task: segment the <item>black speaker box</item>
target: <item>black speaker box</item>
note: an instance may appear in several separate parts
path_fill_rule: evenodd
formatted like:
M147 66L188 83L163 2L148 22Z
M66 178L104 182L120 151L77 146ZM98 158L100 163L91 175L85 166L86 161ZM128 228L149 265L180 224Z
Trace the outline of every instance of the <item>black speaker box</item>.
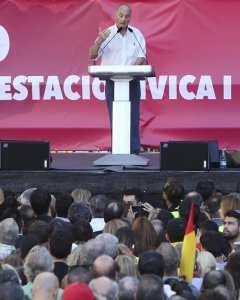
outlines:
M205 171L209 170L210 163L209 162L209 141L170 141L166 142L160 142L160 169L163 170L188 171Z
M9 140L0 141L0 170L31 170L42 171L50 169L50 147L49 142L45 141L25 141Z

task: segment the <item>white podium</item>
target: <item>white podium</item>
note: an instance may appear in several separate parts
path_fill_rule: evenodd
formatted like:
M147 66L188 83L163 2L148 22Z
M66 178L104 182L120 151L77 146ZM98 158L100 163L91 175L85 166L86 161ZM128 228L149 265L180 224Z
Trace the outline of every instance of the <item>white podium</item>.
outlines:
M154 71L152 65L137 65L123 66L119 65L109 66L94 65L89 67L89 74L94 77L98 77L102 80L111 79L114 83L114 96L112 118L112 153L94 161L92 165L99 166L122 165L129 165L144 166L148 165L149 160L134 154L130 154L130 135L131 113L131 103L129 97L129 84L131 80L136 79L144 80L145 77L154 76Z

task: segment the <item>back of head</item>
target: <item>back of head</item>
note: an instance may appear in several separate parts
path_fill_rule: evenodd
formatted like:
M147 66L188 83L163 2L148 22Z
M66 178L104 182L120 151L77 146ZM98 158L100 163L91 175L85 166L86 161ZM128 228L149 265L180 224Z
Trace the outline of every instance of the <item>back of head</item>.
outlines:
M218 232L211 231L207 231L200 237L200 241L201 243L203 248L211 253L216 257L224 255L226 257L228 257L229 253L230 253L231 249L228 243L224 237L222 233Z
M139 281L140 280L135 277L129 276L126 276L119 281L119 295L118 293L119 300L134 300L134 297L136 293L138 287Z
M216 260L214 256L210 252L206 251L201 251L197 254L196 263L197 271L199 276L202 277L208 272L212 270L215 270L216 266Z
M0 243L9 245L13 245L15 242L18 236L19 229L17 224L13 218L8 218L0 222Z
M187 226L187 222L186 219L182 218L177 218L170 220L167 226L166 231L168 238L171 243L184 241L183 240Z
M131 249L134 244L136 247L136 236L134 232L131 227L125 226L120 228L119 228L116 233L116 237L118 238L119 243L122 243L129 247Z
M115 235L116 235L116 233L119 229L123 227L128 226L126 222L120 219L114 219L112 220L111 220L106 223L105 223L103 231L105 233L109 233Z
M165 299L163 289L163 282L161 278L160 277L153 274L142 275L137 289L137 290L135 298L137 300L161 300Z
M117 257L118 253L118 238L114 235L110 233L101 233L103 234L99 234L95 239L98 241L102 241L104 243L105 247L105 254L110 256L114 259Z
M39 245L40 245L40 243L39 239L36 235L32 234L28 234L24 236L23 237L20 247L20 254L22 259L26 259L25 258L29 252L34 246Z
M86 242L91 239L93 238L93 230L90 224L87 220L83 219L80 219L74 223L71 227L71 229L74 241L77 242Z
M158 214L157 216L157 220L158 219L163 222L163 223L165 227L165 229L170 220L174 219L174 217L172 213L166 209L161 209Z
M226 282L227 283L225 275L221 272L217 270L212 270L214 271L210 271L204 275L203 279L202 288L205 289L213 289L218 286L221 285L226 286Z
M240 288L240 251L237 251L233 253L228 257L228 260L225 268L231 275L233 279L236 291L238 291Z
M86 219L84 220L90 221L91 219L91 213L90 208L86 205L80 202L75 202L71 204L68 210L68 214L67 216L71 223L72 224L73 224L80 219Z
M140 274L140 275L149 274L154 274L160 277L163 277L165 269L165 265L163 257L159 252L153 250L150 250L143 252L139 259L138 266L138 270Z
M134 259L131 256L127 255L119 255L116 257L116 261L119 266L120 270L120 272L126 276L132 276L137 277L138 275L136 263Z
M214 221L210 220L205 220L199 224L199 228L202 234L208 231L213 231L217 232L219 231L218 226Z
M55 208L56 214L58 217L62 217L67 218L68 212L68 210L70 206L74 201L73 197L68 193L64 192L57 194L56 197Z
M21 284L20 282L20 278L15 268L10 265L6 264L2 264L0 267L0 284L1 284L5 282L11 281L17 284Z
M190 213L192 202L194 203L194 223L195 225L198 221L198 220L200 213L200 207L199 203L195 200L194 200L195 198L190 197L186 197L181 203L179 207L179 211L180 217L184 218L187 222L188 221Z
M132 226L132 228L134 232L136 235L139 251L141 252L146 250L155 248L156 242L156 233L154 227L150 221L145 217L138 217L134 222Z
M106 223L114 219L120 219L124 216L123 215L124 210L123 203L119 201L112 201L105 207L104 212L104 220Z
M37 217L38 216L39 216L47 214L50 207L51 201L51 195L47 190L43 189L38 189L37 187L31 194L30 199L30 203Z
M30 234L34 234L39 240L41 244L49 242L48 241L51 233L51 229L50 226L47 222L35 219L27 226L27 233Z
M58 290L59 286L59 282L57 276L51 272L41 272L35 277L32 288L32 293L34 300L36 296L40 298L38 299L56 299L56 297Z
M177 251L172 245L166 242L164 242L160 244L160 245L157 249L157 250L162 256L164 260L165 268L165 275L171 274L175 272L177 272L178 266L179 268L179 263L180 263Z
M215 216L213 215L218 214L220 208L223 195L221 193L217 192L218 193L213 193L208 199L206 203L206 205L210 214L210 215Z
M211 195L215 192L216 186L215 182L209 179L203 181L201 181L197 183L196 190L202 197L204 202L206 202Z
M69 285L65 288L61 299L64 300L94 300L94 297L92 292L88 285L85 283L78 283L76 282Z
M106 254L105 253L105 245L103 241L94 239L91 239L82 246L81 250L80 261L81 265L87 266L88 267L92 266L92 265L94 261L98 256Z
M220 210L221 218L224 219L226 212L230 210L240 210L240 194L238 193L231 193L222 197L221 205Z
M69 285L70 284L76 282L82 283L86 283L88 284L92 278L92 275L89 269L89 268L77 265L70 267L68 274L67 280Z
M110 201L108 197L106 195L102 194L99 194L92 197L91 197L89 201L92 214L94 218L103 218L104 212L104 210L106 206L109 202Z
M72 191L71 195L73 198L75 203L76 202L81 202L87 205L89 205L89 200L91 197L91 192L89 190L81 188L76 188Z
M170 181L165 185L164 190L164 192L167 197L167 199L174 207L178 207L180 203L183 198L184 194L184 189L183 185L178 182L173 180L174 181Z
M97 278L103 276L105 276L114 280L116 279L116 275L119 270L119 268L117 264L113 258L107 255L102 255L98 257L97 257L93 263L92 268L91 267L93 278Z
M43 246L34 246L30 251L27 256L25 260L24 267L24 274L26 275L28 282L33 282L34 278L40 273L45 271L49 272L53 272L54 264L53 259L48 250Z
M62 259L67 257L70 253L72 248L73 238L72 234L70 229L66 230L59 229L55 229L50 236L49 243L49 250L52 256L58 259Z
M23 290L20 284L18 284L12 281L6 281L8 282L1 283L0 286L1 293L0 294L0 300L25 300L25 298Z
M118 284L114 281L104 276L97 278L90 281L89 286L91 289L95 297L95 299L116 300L118 299Z

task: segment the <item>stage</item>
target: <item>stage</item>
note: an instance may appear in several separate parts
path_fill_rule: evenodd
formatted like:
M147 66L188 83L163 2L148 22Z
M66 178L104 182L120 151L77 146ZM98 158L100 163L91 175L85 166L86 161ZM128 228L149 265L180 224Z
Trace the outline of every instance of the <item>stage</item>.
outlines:
M149 164L143 167L127 166L118 166L100 167L93 166L94 161L107 153L90 153L92 152L78 153L73 153L53 153L51 167L50 171L0 171L0 186L5 190L10 190L14 192L21 192L30 187L39 187L48 189L52 193L63 191L70 191L77 187L89 189L93 194L102 193L110 194L114 196L118 195L126 189L140 189L146 192L146 194L157 195L162 194L163 185L168 177L174 177L182 183L187 191L194 190L198 181L207 179L211 179L215 181L219 189L226 193L234 192L236 189L236 185L240 180L240 168L228 168L223 170L217 169L213 169L205 172L193 171L189 172L183 171L160 171L160 157L159 152L147 152L141 153L141 156L149 159Z

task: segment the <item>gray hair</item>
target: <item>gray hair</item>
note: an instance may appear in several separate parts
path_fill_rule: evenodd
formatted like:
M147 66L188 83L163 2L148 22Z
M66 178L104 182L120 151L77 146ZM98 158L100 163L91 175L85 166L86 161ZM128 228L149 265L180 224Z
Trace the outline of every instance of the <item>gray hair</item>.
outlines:
M89 286L91 289L94 295L96 300L103 300L101 299L110 300L114 300L118 299L118 284L114 281L104 276L97 278L90 281Z
M103 241L103 242L105 246L105 254L110 256L114 259L118 256L119 252L118 247L118 238L112 234L110 233L103 233L98 235L97 235L95 239Z
M9 245L13 245L18 237L19 229L17 224L13 218L7 218L0 222L0 243L6 244Z
M92 265L94 261L98 256L106 254L105 253L105 246L103 241L94 239L91 239L84 244L81 249L80 259L81 265L88 266L92 266Z
M88 221L90 220L91 214L90 208L87 205L80 202L75 202L71 204L68 210L68 219L70 220L71 224L73 224L80 219L84 219Z
M26 258L24 265L24 273L27 278L28 282L33 282L34 279L39 273L44 272L52 272L54 268L54 264L53 259L46 247L37 245L31 249Z
M130 300L134 299L134 294L135 296L138 287L139 281L139 279L135 277L130 276L126 276L119 281L119 295L118 293L119 300Z

